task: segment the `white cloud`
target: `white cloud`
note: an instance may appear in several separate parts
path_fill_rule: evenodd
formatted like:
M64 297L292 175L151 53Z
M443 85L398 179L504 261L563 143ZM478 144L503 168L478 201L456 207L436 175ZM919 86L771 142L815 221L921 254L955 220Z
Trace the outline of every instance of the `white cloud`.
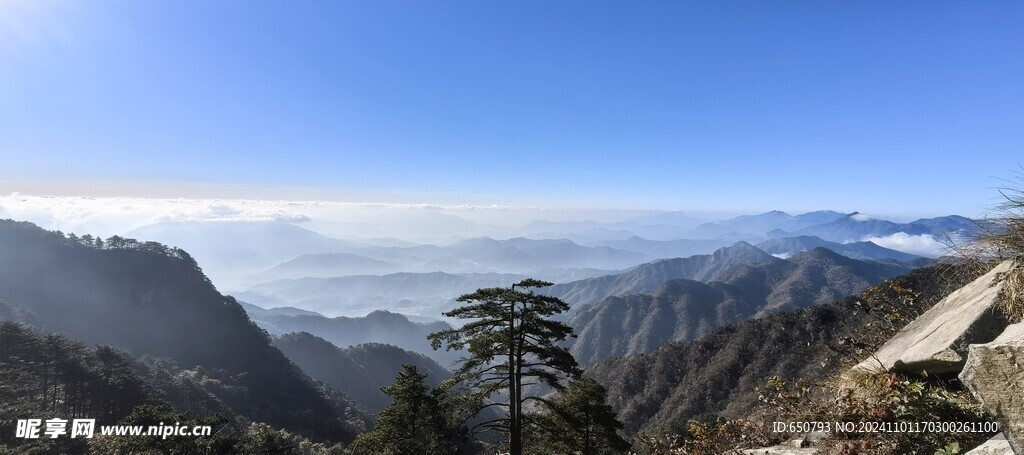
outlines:
M943 255L946 251L946 245L938 241L932 236L927 234L915 235L911 235L902 232L898 232L885 237L871 237L863 240L871 242L883 247L921 256L928 257L935 257Z
M864 221L868 221L874 219L870 216L865 214L860 213L856 213L856 214L850 216L850 219L861 222Z
M276 221L299 222L309 220L303 206L295 207L272 201L124 198L116 197L102 198L78 197L29 196L13 193L6 196L0 196L0 217L32 222L47 229L55 229L67 232L88 233L104 236L122 234L142 226L165 221Z
M784 252L786 253L782 253L772 254L774 257L785 260L786 259L788 259L793 256L791 252Z
M512 232L512 228L537 219L556 219L581 214L577 212L528 207L419 204L402 203L272 200L215 198L211 199L192 198L40 196L12 193L0 196L0 217L32 222L46 229L103 236L123 235L137 228L160 222L217 221L267 221L295 223L329 236L361 238L388 237L436 241L442 239L489 235L506 235Z

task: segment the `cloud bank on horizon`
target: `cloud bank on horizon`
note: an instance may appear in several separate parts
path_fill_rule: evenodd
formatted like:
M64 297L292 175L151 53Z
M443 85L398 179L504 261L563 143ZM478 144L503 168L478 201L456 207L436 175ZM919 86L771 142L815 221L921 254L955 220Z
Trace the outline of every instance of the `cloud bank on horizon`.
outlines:
M159 223L176 222L275 222L295 224L330 237L355 239L392 238L421 243L440 243L475 237L507 238L540 233L529 228L533 222L545 222L546 235L558 235L558 222L563 224L564 232L603 229L609 232L618 229L628 237L629 222L637 223L637 213L558 210L531 207L358 202L233 199L43 196L14 193L0 196L0 217L32 222L47 229L104 236L129 234L136 229ZM915 235L900 232L883 236L867 236L856 240L869 241L884 247L926 257L935 257L944 254L946 245L934 236L926 234ZM854 214L849 217L856 222L879 218L861 214Z
M449 232L449 238L510 235L512 231L537 220L556 221L598 220L611 221L624 217L635 216L635 212L616 210L567 210L525 206L410 203L350 202L310 200L302 201L225 198L167 198L48 196L26 195L17 192L0 196L0 217L32 222L46 229L105 236L125 234L143 226L167 222L281 222L298 224L325 235L343 237L393 237L407 239L422 239L424 230Z

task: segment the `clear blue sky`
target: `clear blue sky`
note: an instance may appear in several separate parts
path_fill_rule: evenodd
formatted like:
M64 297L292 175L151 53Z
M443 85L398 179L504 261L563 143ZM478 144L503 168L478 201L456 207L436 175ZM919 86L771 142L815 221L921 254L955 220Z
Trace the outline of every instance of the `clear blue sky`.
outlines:
M633 2L563 1L104 1L0 0L0 180L161 181L382 189L577 201L584 206L738 210L831 208L893 214L973 213L992 200L1000 177L1012 177L1024 153L1024 2L660 1Z

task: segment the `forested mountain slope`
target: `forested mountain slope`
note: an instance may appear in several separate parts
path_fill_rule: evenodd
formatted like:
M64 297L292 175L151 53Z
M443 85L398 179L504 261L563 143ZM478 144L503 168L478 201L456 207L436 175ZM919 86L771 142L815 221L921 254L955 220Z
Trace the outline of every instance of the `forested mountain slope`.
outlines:
M787 260L773 260L754 265L738 265L717 275L718 280L707 283L691 280L668 280L652 293L610 298L582 307L570 322L578 336L571 348L578 361L587 365L603 358L649 352L669 342L691 340L708 334L724 325L767 314L774 311L796 309L829 302L861 291L888 278L908 272L909 268L891 264L853 260L820 247Z
M606 359L591 366L586 374L608 387L608 397L629 432L644 430L665 430L685 433L687 419L737 418L746 415L758 402L757 387L764 386L769 377L778 376L788 381L800 378L811 381L824 379L852 361L837 354L844 337L855 336L859 339L879 326L879 319L866 312L863 298L850 297L835 302L793 311L782 312L724 327L696 340L670 343L648 354ZM974 276L957 267L941 265L916 270L891 281L919 294L908 311L922 311L945 295L970 281Z
M392 400L382 392L381 388L392 384L405 363L415 365L421 373L427 373L427 384L436 385L450 376L450 372L429 358L391 345L376 343L362 344L341 349L322 338L303 332L297 332L274 338L273 343L290 359L314 378L327 383L337 390L357 399L369 411L376 414Z
M218 292L187 253L155 243L141 243L116 237L104 242L87 236L70 238L41 229L31 224L0 220L0 298L23 313L30 312L37 326L89 344L104 344L123 348L135 355L166 357L185 367L199 366L215 372L224 386L221 397L236 414L319 439L342 440L354 436L340 408L325 397L314 383L273 346L264 332L249 320L238 302Z

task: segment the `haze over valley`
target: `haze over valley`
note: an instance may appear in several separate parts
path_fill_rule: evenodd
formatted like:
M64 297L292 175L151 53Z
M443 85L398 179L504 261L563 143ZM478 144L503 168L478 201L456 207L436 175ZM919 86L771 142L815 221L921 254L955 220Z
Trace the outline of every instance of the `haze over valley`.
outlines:
M589 213L604 221L566 219L566 213L527 208L418 206L391 204L345 204L328 202L163 200L90 198L88 214L66 210L75 199L13 195L0 197L0 216L25 216L45 228L80 234L115 235L182 248L194 257L218 289L242 301L266 309L290 307L332 317L362 317L379 310L403 314L419 321L441 320L457 296L479 288L501 286L529 277L555 282L552 292L575 306L595 303L608 296L652 293L666 280L685 279L709 282L739 265L754 265L768 258L789 259L815 248L824 248L852 259L918 266L946 252L946 245L967 237L980 226L970 219L954 215L896 222L860 214L825 210L796 214L774 211L709 220L685 212ZM538 218L547 213L558 220ZM746 255L731 253L739 247Z

